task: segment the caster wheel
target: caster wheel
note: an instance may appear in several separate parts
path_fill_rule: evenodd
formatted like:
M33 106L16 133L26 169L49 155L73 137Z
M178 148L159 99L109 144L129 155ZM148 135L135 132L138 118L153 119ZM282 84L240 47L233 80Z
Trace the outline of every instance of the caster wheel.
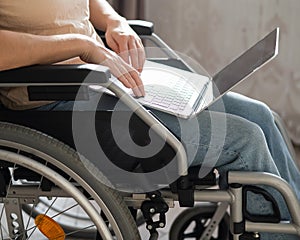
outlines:
M196 207L183 211L175 220L171 227L169 236L169 240L174 240L195 239L195 240L200 239L202 234L205 230L214 214L216 210L217 206L199 206L201 207ZM226 213L220 223L216 230L210 239L215 240L229 240L229 230L230 232L229 223L229 215Z

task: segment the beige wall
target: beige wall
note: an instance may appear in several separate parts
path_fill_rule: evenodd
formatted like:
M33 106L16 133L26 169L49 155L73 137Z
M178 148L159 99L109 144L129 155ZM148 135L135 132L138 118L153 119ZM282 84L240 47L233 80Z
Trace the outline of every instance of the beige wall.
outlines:
M235 90L239 92L266 102L282 116L287 124L294 141L300 143L300 47L298 47L300 35L300 0L196 0L145 0L145 19L155 22L155 31L174 49L192 57L202 64L208 72L212 74L216 72L238 55L276 27L280 26L280 52L277 58L250 77Z

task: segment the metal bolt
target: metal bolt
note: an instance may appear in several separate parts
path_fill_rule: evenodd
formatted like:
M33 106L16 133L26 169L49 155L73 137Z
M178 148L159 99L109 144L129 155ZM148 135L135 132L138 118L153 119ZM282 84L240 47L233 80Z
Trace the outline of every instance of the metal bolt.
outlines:
M259 233L258 232L254 232L253 235L253 236L255 239L259 239L260 237Z
M165 224L162 222L160 222L159 225L159 227L163 228L164 226L165 228Z
M150 230L152 229L152 226L151 225L147 225L147 229Z
M155 213L155 209L154 208L150 208L149 212L150 210L150 213Z

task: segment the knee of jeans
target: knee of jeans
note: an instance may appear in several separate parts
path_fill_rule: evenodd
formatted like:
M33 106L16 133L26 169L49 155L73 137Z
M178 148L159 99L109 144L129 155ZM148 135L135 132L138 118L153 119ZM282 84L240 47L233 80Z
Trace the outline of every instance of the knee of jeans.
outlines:
M233 118L233 123L229 130L227 131L232 131L232 134L237 135L239 135L239 140L243 142L245 143L243 144L251 144L251 146L260 146L261 144L265 144L265 137L263 132L261 128L258 124L255 123L242 118Z
M274 118L271 109L264 103L257 101L253 107L252 112L254 116L258 119L260 119L260 120L256 122L259 122L270 123L274 121Z
M252 142L253 145L255 143L257 145L265 144L265 142L266 142L264 133L260 126L255 123L250 122L247 126L248 128L247 130L249 134L248 140Z

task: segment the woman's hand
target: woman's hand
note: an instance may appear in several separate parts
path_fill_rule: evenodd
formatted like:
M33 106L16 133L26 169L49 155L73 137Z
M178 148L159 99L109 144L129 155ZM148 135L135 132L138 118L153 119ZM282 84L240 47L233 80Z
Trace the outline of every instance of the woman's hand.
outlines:
M91 63L104 65L108 67L113 75L119 79L123 84L126 88L131 88L133 92L136 96L140 97L145 95L144 87L138 71L126 62L116 53L108 49L104 46L95 41L87 41L87 47L83 48L86 50L81 55L81 59L86 62Z
M141 40L138 35L134 32L125 19L118 20L110 20L107 25L105 37L106 37L106 41L109 47L120 56L126 63L132 65L137 71L141 72L143 68L145 60L145 53L143 45Z

